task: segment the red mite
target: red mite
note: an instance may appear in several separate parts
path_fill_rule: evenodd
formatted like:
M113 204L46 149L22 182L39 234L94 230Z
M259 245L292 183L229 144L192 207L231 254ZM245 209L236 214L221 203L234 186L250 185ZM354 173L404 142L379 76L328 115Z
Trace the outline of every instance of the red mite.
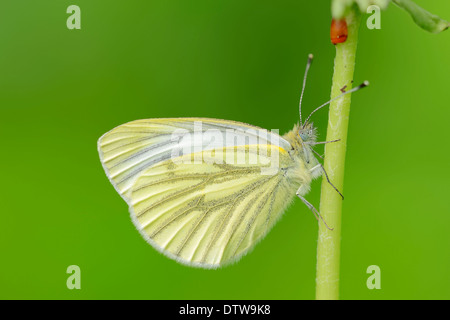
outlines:
M345 20L346 19L338 20L333 19L331 23L330 34L331 42L335 45L339 43L342 43L346 41L348 35L347 24Z

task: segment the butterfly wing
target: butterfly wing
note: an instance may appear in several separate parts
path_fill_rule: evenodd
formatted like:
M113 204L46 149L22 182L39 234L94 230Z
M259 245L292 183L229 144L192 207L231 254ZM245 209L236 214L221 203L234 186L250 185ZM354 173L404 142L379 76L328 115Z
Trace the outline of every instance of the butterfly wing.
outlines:
M198 119L164 119L136 121L119 127L104 135L99 141L99 149L102 162L111 181L130 206L131 217L136 227L150 244L168 256L185 264L207 268L214 268L236 260L251 249L272 227L295 194L295 190L281 168L292 166L292 160L286 150L290 146L288 142L278 136L278 144L283 145L287 148L272 144L258 136L259 143L219 147L218 136L227 129L239 130L259 128L230 121ZM197 120L202 122L203 128L218 129L214 132L202 131L203 136L214 135L217 143L200 139L184 139L195 131L194 124ZM200 152L181 152L174 158L174 150L179 150L183 146L200 147ZM278 157L276 169L269 174L263 170L272 167L275 153ZM181 139L173 139L173 133L179 129L186 130ZM240 162L236 159L247 159Z
M211 163L210 153L202 152L203 162L198 164L190 162L167 160L149 168L139 176L132 188L130 195L130 212L135 225L148 242L168 256L186 264L208 268L213 268L236 260L254 246L270 229L278 219L289 200L289 196L294 194L281 171L271 175L261 173L262 164L231 164L225 161L221 164ZM223 153L247 153L252 151L227 148ZM185 159L192 160L191 155L186 155ZM275 147L271 147L271 151L277 151Z
M226 139L227 130L232 130L238 135L245 132L245 138L250 139L255 138L260 143L268 143L277 145L288 151L290 147L289 142L277 135L260 128L243 123L232 121L201 118L170 118L168 119L150 119L133 121L119 126L103 135L98 142L98 150L103 167L112 184L123 198L128 201L128 194L136 178L149 167L157 163L171 158L175 156L214 148L218 146L226 146L225 141L234 139ZM250 142L242 141L231 141L235 145L244 145ZM218 135L222 135L222 139L218 139Z

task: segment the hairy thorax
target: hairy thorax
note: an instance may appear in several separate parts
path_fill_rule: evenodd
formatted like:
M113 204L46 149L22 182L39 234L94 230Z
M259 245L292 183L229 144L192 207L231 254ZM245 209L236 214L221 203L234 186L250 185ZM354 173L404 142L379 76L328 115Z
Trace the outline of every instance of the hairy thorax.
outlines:
M311 136L307 136L308 141L304 141L299 134L300 129L298 125L295 125L293 129L284 135L283 138L287 140L291 144L292 148L289 152L292 160L292 166L287 168L286 173L292 183L292 188L301 188L299 193L305 194L309 191L309 187L312 180L318 177L322 174L322 170L317 159L315 158L310 145L307 143L311 141L315 142L315 134L313 130Z

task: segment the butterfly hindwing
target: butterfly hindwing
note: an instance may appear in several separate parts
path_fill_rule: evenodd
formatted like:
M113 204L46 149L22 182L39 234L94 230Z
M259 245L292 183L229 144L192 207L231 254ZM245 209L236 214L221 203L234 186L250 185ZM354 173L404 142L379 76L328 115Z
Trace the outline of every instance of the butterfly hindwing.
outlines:
M149 168L139 176L131 189L129 202L132 218L137 228L148 242L168 256L186 264L209 268L213 268L238 259L255 245L267 232L280 216L287 203L293 195L289 186L281 171L271 174L261 174L261 163L253 164L230 164L225 157L222 164L212 162L210 153L202 152L202 163L192 164L192 155L184 156L178 159L161 162ZM247 148L230 148L225 148L224 153L243 153L247 156L252 151ZM289 161L288 154L284 153L280 155L282 162ZM280 152L278 147L269 146L272 151Z

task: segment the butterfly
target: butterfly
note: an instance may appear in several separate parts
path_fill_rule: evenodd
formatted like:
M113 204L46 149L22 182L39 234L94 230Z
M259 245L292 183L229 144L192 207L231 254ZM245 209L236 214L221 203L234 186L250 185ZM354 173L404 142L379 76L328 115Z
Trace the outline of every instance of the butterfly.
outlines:
M147 242L168 257L186 265L211 269L236 261L254 247L268 232L280 218L296 195L313 211L319 220L320 214L303 196L309 191L312 180L324 175L331 184L322 165L314 155L320 155L313 149L316 144L338 141L316 142L316 129L310 121L311 115L332 101L366 86L367 82L338 96L317 108L303 122L301 116L301 105L307 76L313 57L309 55L300 98L300 122L290 131L283 135L241 122L206 118L173 118L137 120L119 126L104 134L98 141L98 150L103 167L109 180L128 205L132 221Z

